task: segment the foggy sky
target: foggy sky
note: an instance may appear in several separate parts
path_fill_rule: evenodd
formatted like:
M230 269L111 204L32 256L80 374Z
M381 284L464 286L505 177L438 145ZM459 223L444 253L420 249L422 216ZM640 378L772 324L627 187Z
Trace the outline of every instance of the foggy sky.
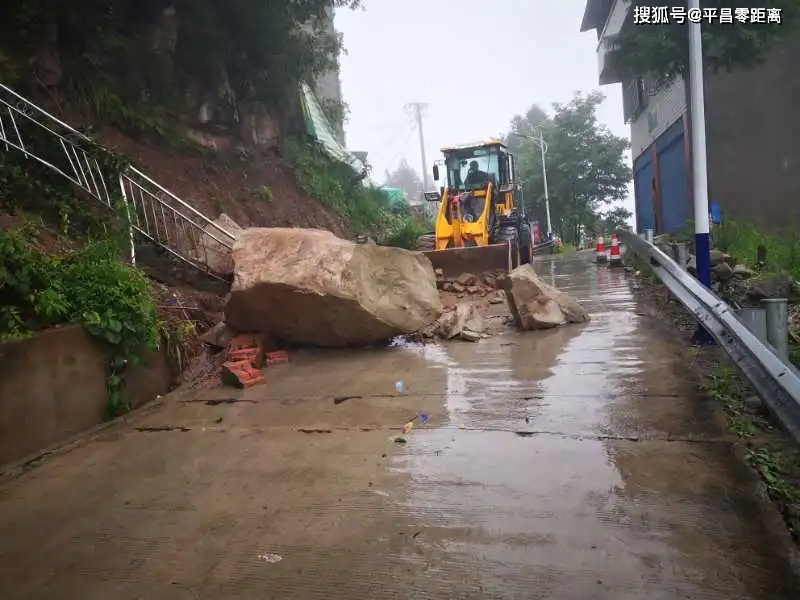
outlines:
M341 57L342 93L352 112L345 127L348 149L368 151L376 182L382 184L386 168L395 168L403 156L418 173L421 169L418 135L403 105L410 102L429 102L424 121L425 144L428 172L443 146L480 140L507 132L513 115L522 114L535 102L550 110L550 102L568 102L575 91L601 90L607 97L597 116L615 134L629 139L629 129L623 121L620 85L599 86L595 32L579 33L586 0L366 0L366 11L338 10L335 25L343 35L347 53ZM625 207L634 209L630 198Z

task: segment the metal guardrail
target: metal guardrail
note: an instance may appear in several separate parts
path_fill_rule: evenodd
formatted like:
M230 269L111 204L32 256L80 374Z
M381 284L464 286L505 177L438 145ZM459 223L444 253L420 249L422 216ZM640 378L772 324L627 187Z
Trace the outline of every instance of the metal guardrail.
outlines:
M555 252L555 240L547 240L549 241L542 242L533 246L532 251L533 255L538 255L551 254Z
M232 250L234 236L188 204L132 166L128 166L118 180L105 173L95 157L97 150L102 148L85 135L0 83L0 151L15 150L49 168L112 210L115 205L115 195L123 201L133 230L146 239L161 246L175 257L216 278L223 279L214 268L224 254ZM135 254L132 233L131 240L131 259L135 264Z
M619 230L618 235L631 251L648 262L656 274L669 290L698 320L730 357L794 439L800 443L800 371L784 363L769 345L764 343L748 330L732 308L677 264L674 260L652 244L627 230Z

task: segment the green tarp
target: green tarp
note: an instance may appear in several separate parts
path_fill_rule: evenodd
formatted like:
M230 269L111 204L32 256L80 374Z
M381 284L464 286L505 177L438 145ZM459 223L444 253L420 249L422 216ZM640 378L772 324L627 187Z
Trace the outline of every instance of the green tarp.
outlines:
M365 163L345 149L335 138L334 129L322 109L311 87L306 83L301 83L301 98L308 134L317 140L332 158L350 166L356 173L361 174L365 172Z
M403 205L408 206L408 201L406 195L402 190L395 188L384 187L380 189L384 192L385 196L386 195L389 207L394 208Z

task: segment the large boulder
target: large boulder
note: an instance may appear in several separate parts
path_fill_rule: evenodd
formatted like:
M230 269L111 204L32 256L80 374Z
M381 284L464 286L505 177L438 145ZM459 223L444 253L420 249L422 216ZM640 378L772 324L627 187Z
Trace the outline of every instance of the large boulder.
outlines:
M233 250L234 280L225 310L225 322L236 330L269 332L287 342L328 347L366 345L417 331L436 321L443 311L431 262L424 255L406 250L343 240L325 230L284 228L256 228L243 230L238 236Z
M560 326L570 323L580 323L589 321L588 313L579 302L567 294L544 282L539 278L531 265L527 264L515 269L501 282L514 323L519 329L526 330L546 329Z

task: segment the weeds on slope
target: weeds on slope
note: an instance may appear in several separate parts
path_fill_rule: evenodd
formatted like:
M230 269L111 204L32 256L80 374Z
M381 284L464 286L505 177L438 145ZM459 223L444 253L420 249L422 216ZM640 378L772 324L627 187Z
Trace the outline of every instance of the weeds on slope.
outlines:
M706 376L701 385L704 392L718 401L724 410L731 428L744 445L746 461L759 473L769 496L780 510L789 531L796 543L800 544L800 450L779 430L775 427L759 398L755 396L734 369L722 364Z
M731 255L739 262L749 267L756 267L760 246L766 251L766 262L761 267L761 272L772 273L790 273L796 278L800 278L800 229L791 226L783 231L763 231L752 223L726 218L722 223L711 225L711 234L713 247ZM685 242L692 245L694 241L694 226L691 219L681 231L670 236L674 241ZM798 222L794 218L791 223Z
M760 246L766 251L766 259L763 269L769 272L792 274L795 278L800 278L800 234L796 227L783 232L764 232L752 224L726 219L722 224L713 226L712 235L715 247L734 256L741 262L749 266L754 266L757 260Z
M731 431L735 434L744 459L759 475L769 496L781 513L787 528L796 544L800 545L800 449L788 435L780 429L750 385L732 365L720 347L716 346L690 347L686 350L687 366L696 374L702 392L717 403L725 414ZM632 261L641 271L634 289L638 298L651 306L660 323L669 323L678 331L685 342L696 327L696 319L675 299L664 293L665 289L648 266L640 261Z
M408 206L391 209L386 193L378 187L364 182L349 166L330 158L318 144L290 136L283 143L282 154L294 168L298 184L308 194L318 199L331 209L343 217L353 232L362 235L370 235L383 244L411 249L415 247L417 238L431 229L423 220L413 217Z
M308 194L318 199L331 209L340 214L357 234L375 235L381 232L387 221L386 198L382 190L370 185L364 185L361 178L346 164L335 161L327 156L322 148L310 142L293 137L287 137L282 146L282 154L294 168L299 186Z

